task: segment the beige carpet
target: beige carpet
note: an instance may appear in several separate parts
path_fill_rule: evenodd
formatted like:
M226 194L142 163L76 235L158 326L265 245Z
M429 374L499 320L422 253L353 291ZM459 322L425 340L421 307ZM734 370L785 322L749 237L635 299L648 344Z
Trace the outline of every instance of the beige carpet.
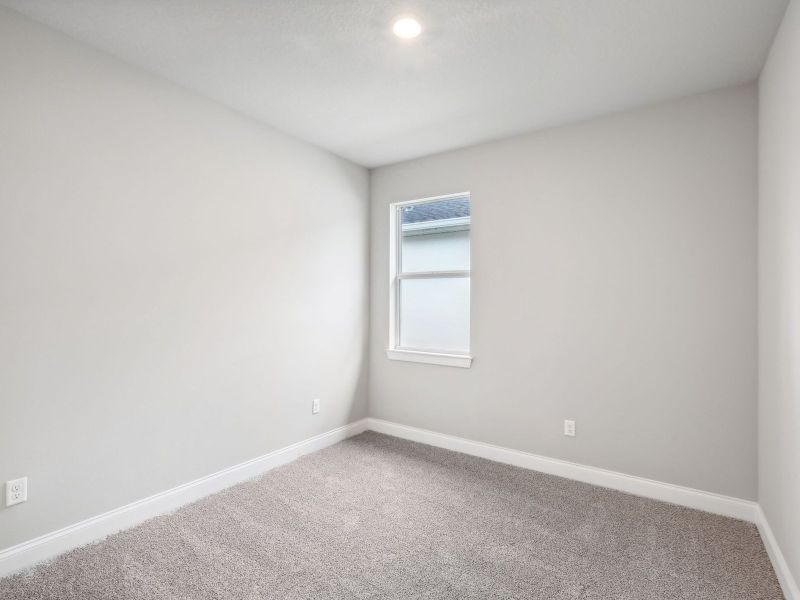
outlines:
M123 599L349 599L372 598L449 600L454 599L777 599L783 597L754 525L479 459L368 432L179 510L65 555L28 573L0 580L0 598L78 600Z

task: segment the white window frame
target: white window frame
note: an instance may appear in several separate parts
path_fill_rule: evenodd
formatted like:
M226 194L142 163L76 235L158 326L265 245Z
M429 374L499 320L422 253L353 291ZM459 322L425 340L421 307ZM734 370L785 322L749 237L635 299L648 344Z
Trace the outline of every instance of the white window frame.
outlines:
M452 278L464 278L471 279L471 270L456 270L421 272L402 272L402 230L401 210L409 206L424 204L445 200L466 197L471 199L470 191L459 193L393 203L389 207L390 236L389 293L389 344L386 352L388 359L465 368L471 367L472 360L470 339L470 350L464 353L439 352L428 349L403 348L398 345L400 341L400 281L411 279ZM470 223L470 250L471 248L471 221ZM471 312L471 291L470 293L470 314Z

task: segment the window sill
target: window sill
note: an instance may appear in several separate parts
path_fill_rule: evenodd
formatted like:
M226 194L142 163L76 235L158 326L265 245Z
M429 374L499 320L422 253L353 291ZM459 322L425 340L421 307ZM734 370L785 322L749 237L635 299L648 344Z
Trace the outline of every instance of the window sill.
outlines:
M464 368L471 368L472 356L407 350L387 349L386 352L388 358L392 360L431 364Z

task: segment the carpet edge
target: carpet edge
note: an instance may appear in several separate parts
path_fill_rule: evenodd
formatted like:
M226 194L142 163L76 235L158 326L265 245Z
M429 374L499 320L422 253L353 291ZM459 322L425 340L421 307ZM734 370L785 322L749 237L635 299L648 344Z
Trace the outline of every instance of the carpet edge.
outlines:
M364 418L317 435L191 481L32 539L0 550L0 578L22 571L76 548L102 539L110 535L137 525L151 518L168 513L180 507L289 463L306 454L317 451L364 432L367 428L367 419Z
M367 429L385 434L531 470L537 471L636 495L750 522L757 523L757 502L654 480L600 468L553 458L401 424L381 419L368 417Z

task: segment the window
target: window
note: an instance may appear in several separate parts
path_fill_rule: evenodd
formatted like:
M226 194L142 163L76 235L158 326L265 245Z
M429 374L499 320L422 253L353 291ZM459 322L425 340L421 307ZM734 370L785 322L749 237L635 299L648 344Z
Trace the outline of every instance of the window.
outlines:
M465 367L470 367L470 229L471 221L470 198L468 193L391 204L390 211L390 341L387 356L393 359Z

